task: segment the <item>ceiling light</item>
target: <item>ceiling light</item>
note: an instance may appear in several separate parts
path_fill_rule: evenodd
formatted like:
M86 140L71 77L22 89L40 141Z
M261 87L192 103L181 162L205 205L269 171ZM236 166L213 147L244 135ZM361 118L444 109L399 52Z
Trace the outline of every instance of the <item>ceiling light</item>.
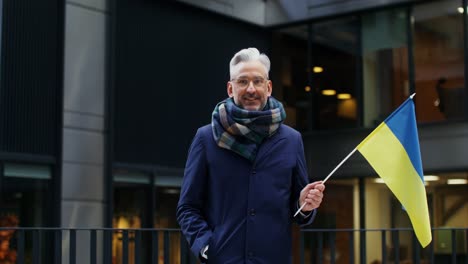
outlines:
M337 95L337 98L342 100L349 99L351 98L351 94L347 93L341 93Z
M384 183L384 180L381 178L375 178L374 181L376 183Z
M458 7L458 12L462 14L463 12L464 14L464 8L462 7Z
M180 190L176 188L164 188L162 192L166 194L179 194L180 192Z
M466 179L448 179L447 182L447 184L452 185L467 184L468 182L468 180Z
M439 180L439 176L431 175L425 175L424 177L424 181L437 181Z
M314 66L313 68L313 72L316 73L320 73L324 71L324 69L323 68L318 66Z
M326 90L322 90L322 95L328 96L332 96L336 94L336 91L331 89L324 89Z

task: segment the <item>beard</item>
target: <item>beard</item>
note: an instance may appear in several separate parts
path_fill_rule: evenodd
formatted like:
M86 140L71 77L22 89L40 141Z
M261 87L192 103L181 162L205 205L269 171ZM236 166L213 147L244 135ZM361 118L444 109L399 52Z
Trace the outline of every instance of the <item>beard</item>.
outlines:
M243 109L250 111L260 111L265 107L267 100L267 99L264 100L261 96L257 95L243 95L239 101L240 102L235 102L237 106Z

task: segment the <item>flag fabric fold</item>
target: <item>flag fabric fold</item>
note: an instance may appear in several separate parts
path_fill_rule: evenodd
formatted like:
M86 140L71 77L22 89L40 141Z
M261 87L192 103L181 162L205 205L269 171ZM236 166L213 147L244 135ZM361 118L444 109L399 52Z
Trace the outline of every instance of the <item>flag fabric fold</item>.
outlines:
M393 193L403 206L408 214L416 235L422 247L425 247L431 242L432 238L422 166L416 120L414 103L411 97L409 98L397 109L369 135L357 146L357 150L361 153Z

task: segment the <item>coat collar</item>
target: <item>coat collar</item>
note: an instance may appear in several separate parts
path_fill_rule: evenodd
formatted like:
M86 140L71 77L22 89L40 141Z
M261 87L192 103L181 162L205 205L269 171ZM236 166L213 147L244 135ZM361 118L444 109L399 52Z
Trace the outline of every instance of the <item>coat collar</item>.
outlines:
M260 161L270 153L275 145L286 138L283 125L279 125L281 126L278 128L276 133L272 136L266 139L260 146L259 150L255 159L254 163L258 163Z

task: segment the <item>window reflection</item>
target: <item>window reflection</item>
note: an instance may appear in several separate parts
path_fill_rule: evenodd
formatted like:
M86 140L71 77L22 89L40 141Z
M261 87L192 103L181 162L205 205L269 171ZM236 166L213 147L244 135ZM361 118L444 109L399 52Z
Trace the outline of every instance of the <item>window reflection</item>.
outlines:
M148 227L148 214L150 210L148 202L151 198L150 175L143 173L131 172L119 170L114 172L114 191L113 195L114 199L113 228L126 229L135 229ZM112 249L113 263L118 264L123 262L123 236L121 232L114 232L112 244ZM135 257L135 232L129 230L128 255L128 263L134 263ZM148 246L149 236L147 232L142 232L142 249L140 250L141 258L145 261L149 254L149 250Z
M310 119L312 114L311 95L311 88L308 82L308 76L309 72L307 64L307 49L308 29L306 25L283 29L275 33L275 41L276 49L273 50L272 61L278 61L274 65L271 76L273 79L273 95L282 101L287 115L284 123L301 131L307 131L310 127Z
M153 250L158 252L158 263L164 263L165 258L169 257L169 262L174 264L181 263L180 256L181 250L180 248L182 236L176 229L179 228L176 218L176 209L179 198L183 170L166 168L155 170L158 172L146 172L123 169L114 169L113 179L114 183L113 197L114 199L113 224L113 228L124 229L153 228L158 229L158 248L152 248L152 233L146 231L141 233L141 242L140 256L143 263L148 262L152 257ZM113 234L112 250L113 262L115 264L123 263L123 233L119 231ZM128 263L131 264L135 263L135 253L136 255L135 241L136 235L134 231L128 230ZM169 247L165 249L165 236L168 236Z
M334 20L287 28L277 31L274 38L273 61L279 61L273 70L273 74L274 94L284 102L287 114L286 124L290 125L301 131L311 131L317 129L330 129L353 128L358 126L358 104L356 96L360 71L359 62L360 42L358 37L359 31L359 20L355 17Z
M468 180L468 172L453 172L449 173L438 173L434 175L424 175L431 225L433 228L448 227L465 227L468 216L468 204L466 199L466 195ZM408 215L394 195L383 182L378 178L370 178L366 180L366 212L378 212L378 214L369 214L366 218L366 228L407 228L411 230L412 226ZM451 255L451 230L435 230L433 237L433 242L435 263L449 263ZM398 236L400 244L400 250L399 261L404 262L410 260L415 249L413 247L413 233L401 231ZM455 237L457 245L457 253L462 254L466 252L466 239L465 230L456 231ZM369 236L367 241L368 245L367 250L371 254L379 250L379 246L380 237L375 237ZM429 248L421 249L421 257L422 261L428 261L429 252ZM387 236L387 247L391 253L392 247L392 237L389 233ZM375 256L378 260L380 256L378 251ZM394 256L390 255L388 260L393 260Z
M312 24L311 34L312 46L311 45L312 58L311 85L316 97L317 115L316 125L318 129L329 129L352 128L358 126L356 94L360 71L359 66L360 61L359 56L360 45L359 36L359 20L355 16ZM314 71L314 67L320 67L321 71Z
M464 13L461 0L448 0L413 6L412 18L408 17L408 7L391 9L375 12L369 12L347 17L280 29L275 32L273 47L273 61L278 61L273 66L274 95L284 102L288 116L286 123L303 132L315 130L338 129L360 127L375 127L380 123L408 97L411 91L408 42L408 29L409 21L413 22L413 46L416 101L416 111L418 122L428 122L464 119L466 110L465 97L463 17Z
M325 199L320 206L320 210L312 224L307 227L313 229L352 229L355 225L353 215L354 210L358 207L353 204L354 188L356 182L353 180L336 179L327 185L327 196L334 199ZM319 237L306 234L304 242L306 249L313 249L304 251L305 263L320 263L317 257L317 249L319 242L324 246L323 251L325 256L329 256L330 252L330 236L324 235L321 242ZM335 263L352 263L352 258L349 253L349 234L345 232L338 232L333 234L335 242Z
M156 191L154 219L155 220L154 227L157 228L179 228L179 226L176 217L176 210L180 192L180 187L172 186L156 186L154 191ZM169 262L176 264L181 263L180 258L180 251L181 239L186 239L182 237L180 232L170 232L169 235ZM163 263L164 257L164 240L163 233L159 233L159 257L160 255L159 263Z
M50 226L53 217L52 212L51 170L49 166L45 166L14 163L3 164L3 169L0 181L1 185L0 196L0 227L45 227ZM15 263L17 247L16 239L16 231L0 231L0 263ZM25 246L26 253L25 258L26 262L30 263L32 258L32 238L26 235ZM41 238L43 245L47 245L46 241L50 242L48 234L44 234ZM46 258L45 251L49 251L53 248L47 246L42 248L43 262Z
M405 9L397 9L378 12L367 13L362 16L362 35L363 57L362 65L363 69L363 125L366 127L375 127L378 125L409 96L408 56L407 47L407 14Z
M415 72L415 81L417 96L417 109L416 107L417 118L419 122L427 122L460 119L464 117L464 105L465 95L464 88L463 15L458 10L462 1L441 1L425 5L418 5L414 7L414 50Z

